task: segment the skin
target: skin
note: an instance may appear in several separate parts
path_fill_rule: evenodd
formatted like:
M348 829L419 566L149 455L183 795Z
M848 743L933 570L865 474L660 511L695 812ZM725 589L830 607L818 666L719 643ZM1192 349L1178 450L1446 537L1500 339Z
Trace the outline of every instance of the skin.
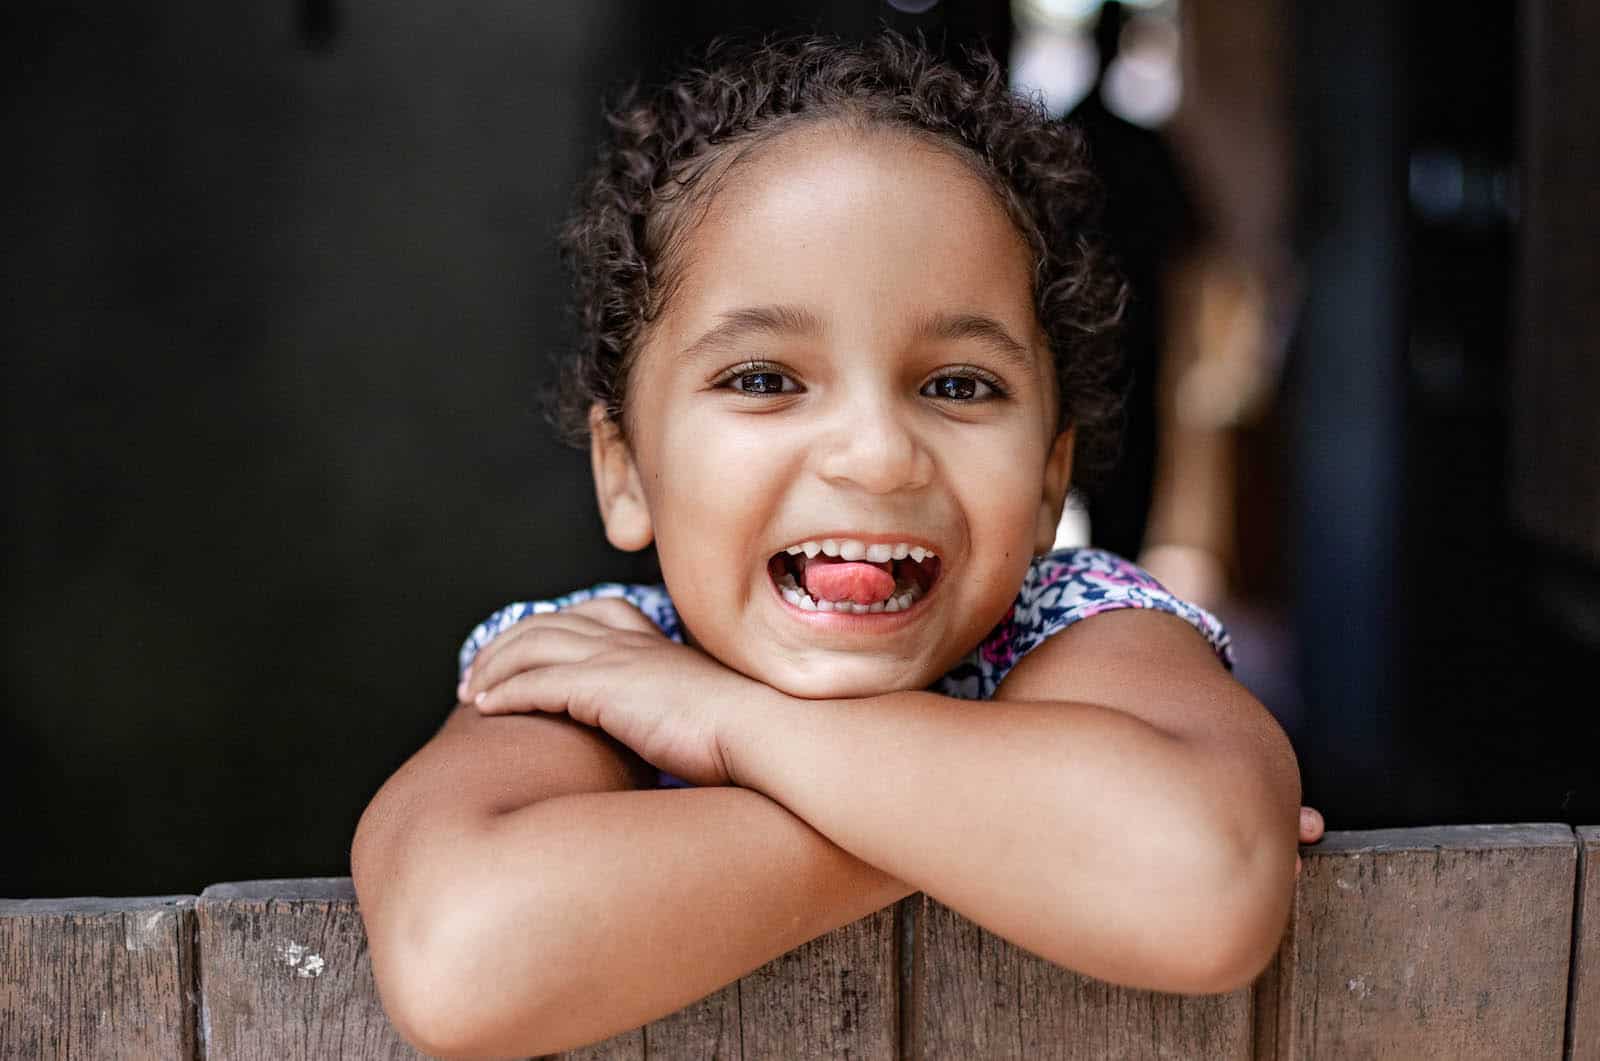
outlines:
M481 651L457 695L467 706L383 788L359 826L351 863L385 1006L411 1040L437 1056L510 1056L566 1050L664 1015L804 941L918 889L1044 958L1119 984L1185 993L1227 992L1251 981L1277 949L1294 887L1296 839L1322 823L1298 816L1299 774L1284 734L1183 620L1130 608L1075 624L1022 659L988 703L963 702L920 691L981 639L1010 605L1031 556L1048 548L1067 486L1072 436L1055 431L1054 378L1030 308L1026 250L1002 209L960 160L907 136L826 128L790 132L740 167L691 236L682 282L634 366L625 433L595 414L593 457L597 494L610 541L628 550L656 542L669 589L693 643L676 645L622 601L600 601L522 622ZM818 616L794 612L774 593L766 562L788 544L824 536L924 543L939 552L943 573L928 596L898 616ZM649 792L646 762L707 788ZM967 401L933 396L949 377L987 380ZM752 396L752 358L778 390ZM929 330L928 322L954 313L970 326Z
M630 379L628 441L597 416L595 465L608 537L624 550L655 542L669 592L695 643L725 666L799 698L857 696L925 686L945 672L1005 615L1032 555L1048 550L1069 481L1071 433L1058 434L1054 369L1031 303L1028 249L999 204L957 158L905 136L869 148L859 135L829 129L786 136L740 172L782 172L782 180L732 180L697 231L671 310L650 336ZM802 615L772 592L767 559L790 544L829 537L923 544L942 558L937 601L923 601L914 623L883 616ZM969 400L930 397L924 390L948 380L975 380ZM966 336L931 335L930 322L986 321ZM750 311L778 308L794 319L750 321ZM784 391L751 395L739 387L777 381Z

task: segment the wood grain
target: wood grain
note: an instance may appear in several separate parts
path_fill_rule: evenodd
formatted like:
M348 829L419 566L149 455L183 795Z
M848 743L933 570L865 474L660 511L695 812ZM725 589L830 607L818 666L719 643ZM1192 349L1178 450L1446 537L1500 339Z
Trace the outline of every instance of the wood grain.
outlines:
M218 884L206 889L195 904L201 953L201 1034L211 1061L341 1058L351 1061L424 1057L401 1039L385 1015L378 996L353 888L348 877Z
M1184 996L1125 988L1071 972L1027 952L977 926L936 901L924 897L919 916L918 945L908 1007L916 1057L935 1059L1001 1058L1169 1058L1246 1059L1251 1056L1253 1029L1251 989L1215 996Z
M771 961L739 982L742 1057L747 1061L833 1059L856 1061L894 1061L898 1055L898 1016L896 920L894 907L889 907L809 942Z
M1251 988L1220 996L1180 996L1127 989L1075 974L1019 949L921 894L813 941L667 1018L560 1058L609 1061L681 1058L735 1059L1064 1058L1452 1058L1600 1059L1600 827L1530 824L1333 833L1301 853L1305 861L1290 924L1277 956ZM387 1021L376 992L354 892L347 878L218 884L196 897L0 900L0 1058L143 1059L418 1058Z
M1555 1059L1561 1057L1571 937L1576 844L1570 828L1556 823L1328 833L1320 844L1306 849L1291 933L1280 958L1278 1058Z
M194 896L0 900L0 1058L17 1059L188 1059L196 1056L195 1009Z
M665 1018L599 1044L558 1055L571 1061L635 1061L690 1058L720 1061L803 1061L808 1058L894 1061L898 1056L898 1011L896 921L891 907L809 942L777 958L733 984Z
M1576 906L1569 998L1566 1058L1570 1061L1600 1057L1600 825L1576 828L1579 862L1577 871Z

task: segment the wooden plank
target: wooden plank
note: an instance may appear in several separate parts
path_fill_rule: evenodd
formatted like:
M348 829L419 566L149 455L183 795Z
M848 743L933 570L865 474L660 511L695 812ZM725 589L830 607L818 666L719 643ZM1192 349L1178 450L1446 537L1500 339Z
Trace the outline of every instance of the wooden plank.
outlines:
M1576 829L1579 861L1577 873L1576 916L1573 937L1574 950L1569 995L1566 1061L1600 1057L1600 826L1586 826Z
M911 985L907 1033L913 1046L907 1056L933 1059L1010 1058L1250 1058L1253 1029L1251 989L1246 988L1221 996L1187 996L1130 989L1071 972L1029 953L983 929L934 900L922 896Z
M740 985L736 982L666 1018L651 1023L644 1030L644 1056L649 1059L695 1058L707 1061L737 1061L741 1057Z
M1524 824L1328 833L1321 843L1305 850L1292 931L1281 958L1279 1058L1350 1058L1555 1059L1561 1057L1571 939L1576 845L1571 829L1561 824Z
M201 953L201 1032L211 1061L344 1058L356 1061L379 1058L420 1058L388 1021L378 996L353 888L348 877L300 880L270 880L212 885L195 902Z
M898 956L895 907L888 907L790 951L743 978L738 985L742 1056L745 1061L824 1059L850 1059L854 1061L894 1061L899 1057Z
M197 1056L193 895L134 898L88 898L0 900L0 1058L187 1059Z

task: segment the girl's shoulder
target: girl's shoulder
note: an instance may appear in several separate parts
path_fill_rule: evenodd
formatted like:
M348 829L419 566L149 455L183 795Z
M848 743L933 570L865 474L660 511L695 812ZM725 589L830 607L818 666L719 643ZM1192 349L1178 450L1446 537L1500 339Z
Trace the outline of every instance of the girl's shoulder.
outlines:
M1096 548L1065 548L1033 559L1011 610L977 648L935 686L937 690L962 699L988 699L1016 663L1045 640L1077 622L1103 612L1125 608L1150 608L1174 614L1190 623L1208 641L1226 667L1233 668L1231 639L1219 620L1207 610L1170 594L1152 575L1118 555Z
M681 623L664 585L629 584L608 582L549 599L512 603L496 611L472 630L461 647L458 656L458 674L465 671L479 651L507 629L529 616L557 612L589 600L609 598L621 598L636 607L668 637L679 642L683 640Z

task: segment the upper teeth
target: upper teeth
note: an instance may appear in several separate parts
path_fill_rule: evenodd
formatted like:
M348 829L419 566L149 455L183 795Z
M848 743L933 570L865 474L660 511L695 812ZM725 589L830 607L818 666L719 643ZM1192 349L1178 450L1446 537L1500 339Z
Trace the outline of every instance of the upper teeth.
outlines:
M830 557L837 556L848 561L865 559L874 563L909 557L920 563L924 558L936 555L933 551L920 546L912 546L905 542L865 544L857 539L830 539L810 540L787 547L786 552L791 555L803 553L809 558L816 556L819 552Z

